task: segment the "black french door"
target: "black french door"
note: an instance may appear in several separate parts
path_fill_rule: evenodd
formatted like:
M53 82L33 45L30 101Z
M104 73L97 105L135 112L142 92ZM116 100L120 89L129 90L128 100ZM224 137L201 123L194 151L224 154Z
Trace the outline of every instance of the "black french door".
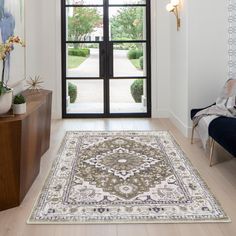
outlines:
M62 106L63 118L102 117L151 117L151 71L150 28L150 0L62 0Z

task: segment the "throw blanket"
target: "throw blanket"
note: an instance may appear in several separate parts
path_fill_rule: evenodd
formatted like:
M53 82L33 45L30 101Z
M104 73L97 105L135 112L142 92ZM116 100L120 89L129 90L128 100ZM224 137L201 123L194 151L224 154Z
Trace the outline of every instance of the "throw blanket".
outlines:
M220 96L216 101L216 105L214 105L197 113L194 118L193 121L195 127L200 128L197 126L202 126L203 121L207 125L207 129L202 131L202 133L200 129L200 136L203 143L204 147L206 147L206 143L208 139L209 135L208 134L208 129L211 121L221 116L227 117L236 118L236 81L235 79L231 79L226 82L226 83L222 91ZM206 136L206 131L207 133L207 139Z

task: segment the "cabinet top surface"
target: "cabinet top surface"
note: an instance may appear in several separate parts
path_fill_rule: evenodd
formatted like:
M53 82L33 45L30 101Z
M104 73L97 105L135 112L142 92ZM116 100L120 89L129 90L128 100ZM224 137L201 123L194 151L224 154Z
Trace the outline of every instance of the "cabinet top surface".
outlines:
M52 91L47 90L31 91L27 90L21 93L26 97L27 112L25 114L21 115L14 115L16 116L1 118L0 116L0 124L2 123L9 122L20 121L24 119L29 115L39 108L40 106L46 102L46 99L48 95L52 94Z

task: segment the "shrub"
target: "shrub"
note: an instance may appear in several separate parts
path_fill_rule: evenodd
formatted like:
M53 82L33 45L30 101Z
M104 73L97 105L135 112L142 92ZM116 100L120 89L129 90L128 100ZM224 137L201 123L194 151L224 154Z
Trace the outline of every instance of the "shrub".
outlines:
M144 68L143 65L143 56L139 58L140 68L143 69Z
M139 49L130 49L128 53L128 58L131 59L138 59L143 56L143 51Z
M133 98L136 103L141 103L142 99L143 91L143 81L142 79L138 79L136 80L135 80L131 86L131 93Z
M88 57L90 54L90 49L86 48L70 48L68 51L68 55L73 56Z
M16 104L24 104L26 102L25 97L21 94L17 95L14 97L13 103Z
M75 103L76 99L77 99L77 95L78 91L77 90L77 86L69 82L68 85L68 92L70 99L70 103Z
M136 44L131 42L129 43L125 43L113 44L113 48L115 49L122 50L128 50L132 48L133 49L137 48ZM119 41L130 41L130 38L115 38L112 40Z

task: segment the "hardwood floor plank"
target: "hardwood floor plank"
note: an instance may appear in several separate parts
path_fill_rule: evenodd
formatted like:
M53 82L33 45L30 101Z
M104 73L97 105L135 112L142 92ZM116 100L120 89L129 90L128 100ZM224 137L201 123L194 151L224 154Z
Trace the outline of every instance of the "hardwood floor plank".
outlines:
M86 226L86 232L85 236L97 236L99 233L99 236L117 236L117 226L115 225L89 225L91 226Z
M174 224L158 224L154 225L154 224L152 225L147 225L147 235L150 236L180 236L180 234L179 230L178 225Z
M127 236L125 235L130 236L148 236L147 227L147 225L138 224L132 225L129 224L125 225L118 225L117 228L117 236Z

